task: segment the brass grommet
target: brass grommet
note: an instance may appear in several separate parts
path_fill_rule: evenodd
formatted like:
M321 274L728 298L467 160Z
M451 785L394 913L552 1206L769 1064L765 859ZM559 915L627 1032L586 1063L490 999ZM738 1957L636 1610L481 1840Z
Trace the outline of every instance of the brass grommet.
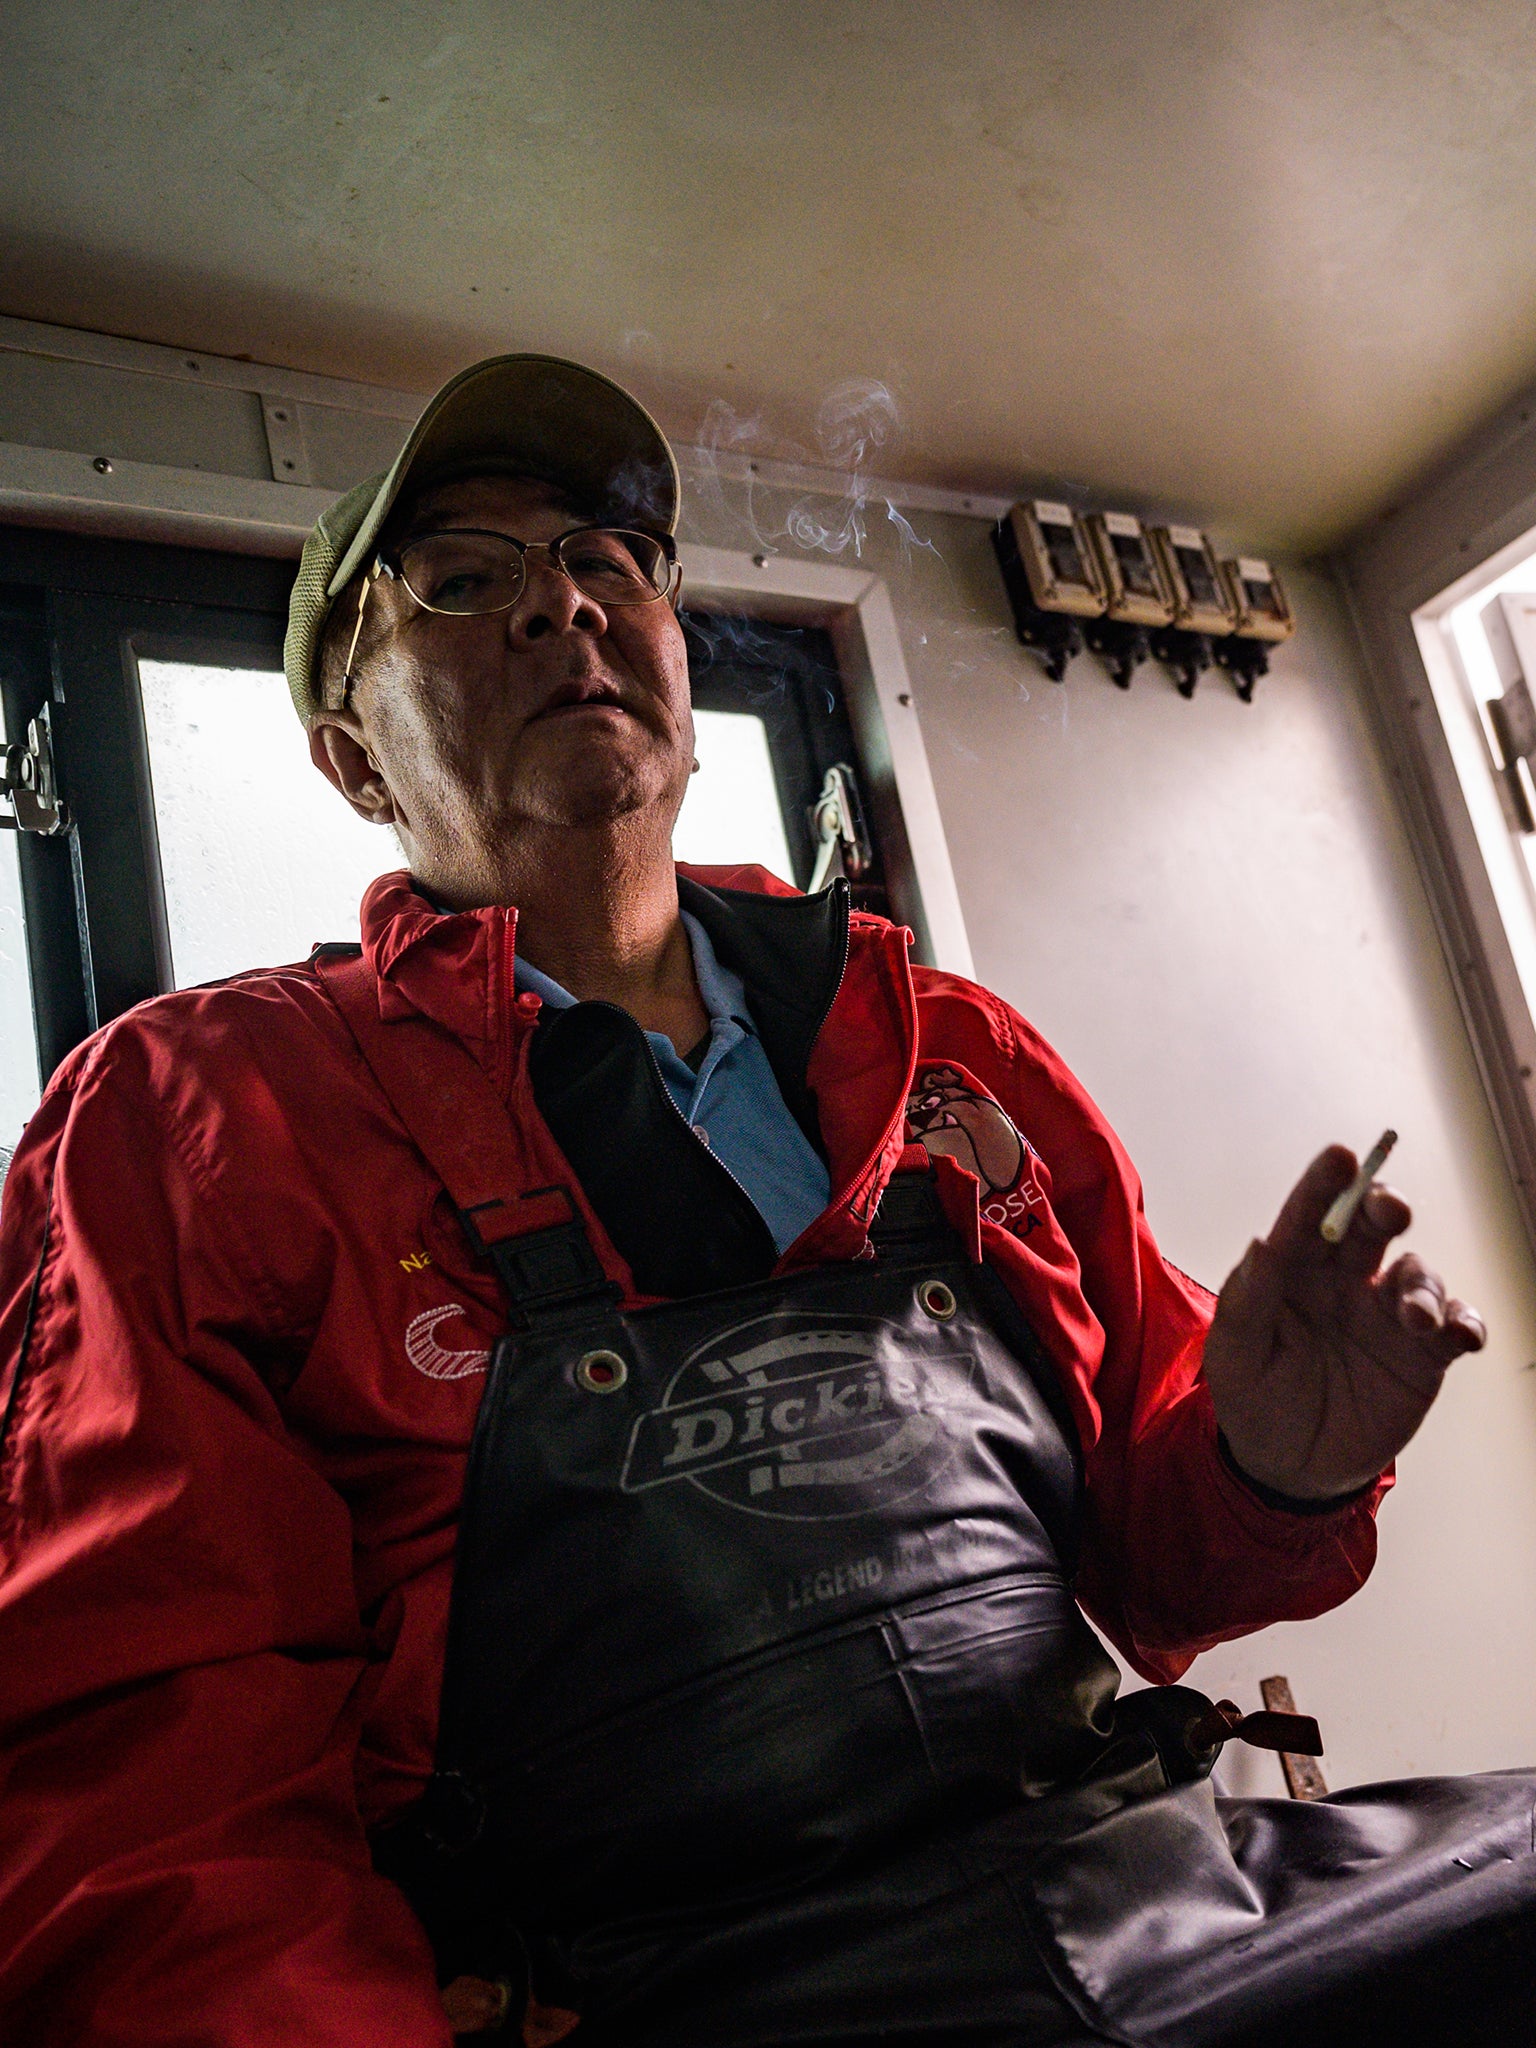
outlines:
M925 1313L938 1321L948 1321L956 1315L958 1306L956 1296L947 1284L937 1279L929 1279L919 1284L916 1292L918 1303Z
M586 1391L596 1394L609 1394L620 1390L626 1383L628 1376L628 1365L621 1355L610 1349L596 1349L582 1356L575 1369L576 1382Z

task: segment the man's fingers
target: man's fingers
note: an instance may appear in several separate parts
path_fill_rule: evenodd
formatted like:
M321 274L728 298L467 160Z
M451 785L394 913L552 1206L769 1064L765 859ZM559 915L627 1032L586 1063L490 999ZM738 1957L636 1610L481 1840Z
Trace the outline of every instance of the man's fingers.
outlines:
M1445 1302L1441 1326L1424 1334L1419 1338L1420 1347L1431 1357L1442 1375L1459 1357L1482 1350L1486 1342L1486 1329L1480 1316L1465 1303L1455 1299Z
M1452 1298L1445 1305L1440 1341L1447 1362L1457 1356L1481 1350L1487 1341L1486 1325L1476 1311L1461 1300Z
M1377 1300L1405 1330L1426 1342L1428 1352L1442 1370L1457 1357L1482 1349L1486 1342L1486 1327L1477 1312L1462 1300L1447 1296L1443 1281L1414 1254L1404 1254L1377 1282Z
M1428 1269L1420 1258L1410 1253L1398 1259L1383 1276L1379 1286L1379 1300L1393 1308L1402 1326L1417 1335L1442 1330L1445 1321L1446 1298L1444 1285L1439 1276Z
M1313 1160L1286 1199L1266 1242L1283 1256L1310 1237L1318 1237L1323 1216L1335 1198L1347 1188L1358 1170L1359 1162L1355 1154L1341 1144L1329 1147Z
M1330 1146L1311 1163L1287 1199L1266 1242L1284 1257L1300 1252L1323 1254L1329 1250L1319 1228L1332 1202L1351 1185L1358 1171L1358 1159L1346 1146ZM1400 1193L1374 1182L1359 1204L1340 1245L1330 1255L1348 1271L1368 1276L1376 1271L1387 1243L1410 1225L1413 1212Z
M1374 1183L1363 1198L1334 1254L1336 1268L1351 1276L1368 1278L1376 1272L1389 1243L1412 1223L1412 1209L1400 1193L1380 1183Z
M1412 1209L1400 1192L1386 1184L1375 1181L1363 1198L1355 1220L1385 1241L1402 1233L1412 1223Z

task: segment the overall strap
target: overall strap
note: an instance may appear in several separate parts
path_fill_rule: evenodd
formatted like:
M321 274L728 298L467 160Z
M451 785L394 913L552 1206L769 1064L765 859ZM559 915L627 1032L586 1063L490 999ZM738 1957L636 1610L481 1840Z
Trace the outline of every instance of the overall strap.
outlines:
M925 1161L921 1166L898 1167L885 1186L868 1232L876 1255L881 1258L952 1258L963 1252L962 1241L945 1213L933 1167Z
M517 1133L508 1107L466 1047L444 1028L417 1013L386 1023L380 1012L377 979L357 945L334 944L316 947L310 961L392 1109L450 1196L474 1254L492 1259L516 1324L523 1325L534 1318L620 1297L621 1289L604 1273L570 1190L560 1184L526 1191Z

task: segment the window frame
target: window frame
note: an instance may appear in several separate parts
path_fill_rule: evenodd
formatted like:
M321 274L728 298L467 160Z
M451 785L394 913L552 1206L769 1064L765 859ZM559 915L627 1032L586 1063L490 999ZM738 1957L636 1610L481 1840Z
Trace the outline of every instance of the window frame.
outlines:
M681 611L687 640L695 719L713 712L750 717L761 724L768 749L775 796L785 835L787 864L776 870L797 888L808 887L820 850L813 820L830 768L858 760L837 656L824 629L694 610L685 605ZM868 872L851 883L854 904L890 915L878 837L865 819L872 859Z
M832 640L859 757L856 763L894 915L913 930L916 959L974 979L972 953L890 592L883 578L873 573L783 556L739 553L685 542L679 546L686 609L736 614L783 624L821 627Z
M1481 735L1467 732L1467 686L1447 623L1449 614L1536 550L1536 394L1525 393L1473 435L1405 500L1373 521L1334 561L1365 659L1366 702L1391 773L1531 1248L1536 1251L1536 1019L1518 963L1525 936L1510 929L1516 903L1488 829L1487 798L1497 793L1478 787L1475 765Z
M280 657L292 566L272 559L0 526L0 588L12 602L0 618L7 730L19 734L44 701L51 702L56 766L70 812L70 831L54 839L19 833L23 909L40 1073L44 1083L62 1058L82 1038L133 1004L170 986L170 960L147 748L134 663L137 655L165 651L266 664Z

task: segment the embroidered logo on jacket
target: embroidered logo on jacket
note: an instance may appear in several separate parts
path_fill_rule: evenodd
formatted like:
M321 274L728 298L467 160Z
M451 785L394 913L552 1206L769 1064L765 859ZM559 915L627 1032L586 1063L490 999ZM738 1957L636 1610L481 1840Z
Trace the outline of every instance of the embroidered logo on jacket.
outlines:
M620 1483L630 1494L683 1479L729 1506L779 1520L822 1520L864 1514L916 1493L940 1473L955 1453L955 1439L945 1427L945 1411L969 1402L975 1362L969 1354L929 1346L881 1318L814 1319L800 1314L755 1319L719 1335L688 1358L669 1384L660 1406L636 1420Z
M1028 1232L1044 1219L1048 1209L1045 1194L1036 1172L1037 1155L1000 1105L953 1065L941 1064L919 1069L905 1112L909 1141L922 1144L929 1154L949 1156L979 1178L983 1194L981 1214L991 1223Z
M464 1311L460 1305L450 1303L426 1310L412 1319L405 1333L405 1350L410 1363L426 1377L436 1380L455 1380L488 1370L490 1355L489 1349L448 1349L438 1343L435 1333L440 1325L455 1317L463 1317Z

